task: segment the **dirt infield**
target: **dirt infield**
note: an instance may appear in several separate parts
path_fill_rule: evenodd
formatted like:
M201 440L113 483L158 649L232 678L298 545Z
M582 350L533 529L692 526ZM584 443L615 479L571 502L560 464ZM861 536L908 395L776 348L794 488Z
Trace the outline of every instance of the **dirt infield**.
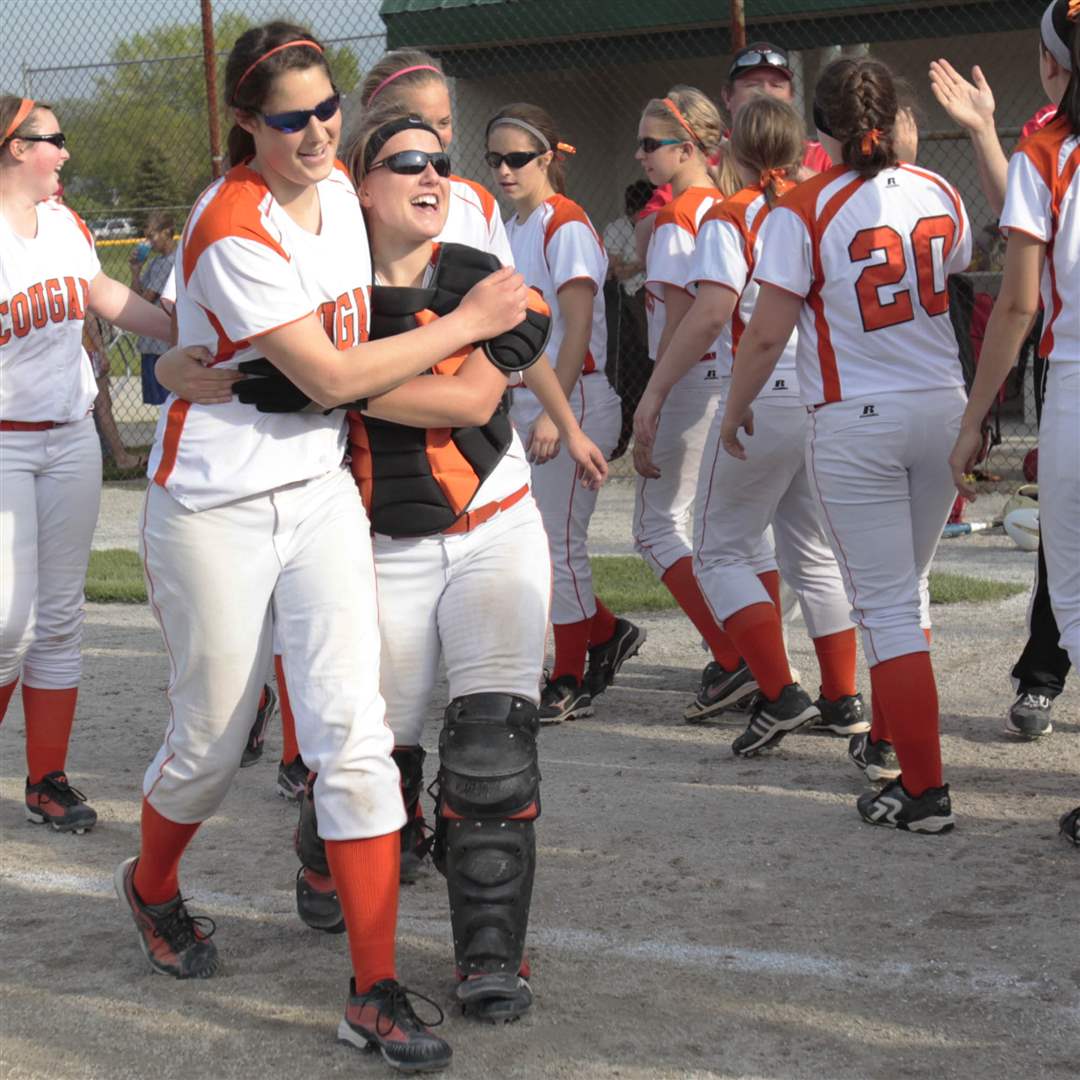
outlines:
M680 719L705 657L682 617L643 616L650 640L588 720L544 730L541 741L544 783L531 947L537 1003L532 1015L512 1027L477 1027L450 1011L451 957L443 880L430 870L402 894L400 964L402 977L446 1006L457 1077L1072 1078L1080 1055L1080 855L1056 837L1056 817L1080 801L1080 696L1074 683L1054 707L1055 734L1034 745L1005 740L1001 720L1010 695L1006 671L1023 638L1024 596L995 605L935 608L934 660L941 688L945 760L959 825L949 837L916 837L863 826L852 807L861 785L841 740L797 734L771 754L743 762L729 753L737 727L689 728ZM167 665L155 624L145 608L92 606L88 612L84 683L69 770L101 815L98 829L82 837L56 835L22 821L22 720L17 698L0 733L0 953L0 1074L10 1078L172 1080L390 1074L380 1061L333 1042L349 975L344 939L306 931L293 913L292 811L274 792L275 725L264 762L240 773L222 812L201 830L185 860L183 880L194 910L214 916L226 972L208 983L182 983L150 974L110 881L115 864L136 850L140 779L162 735ZM1024 578L1032 563L1001 537L943 545L942 564L971 573ZM800 624L793 629L792 655L810 683L816 667ZM424 740L432 750L439 729L435 702Z

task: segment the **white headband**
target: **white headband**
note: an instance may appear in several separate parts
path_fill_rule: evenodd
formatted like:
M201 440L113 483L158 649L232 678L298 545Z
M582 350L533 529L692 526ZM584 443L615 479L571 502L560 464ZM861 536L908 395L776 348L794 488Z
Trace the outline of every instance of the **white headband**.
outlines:
M1066 44L1059 35L1054 25L1053 16L1054 10L1057 5L1057 0L1053 0L1045 9L1041 22L1041 38L1045 47L1065 70L1071 72L1072 66L1070 51ZM1080 28L1073 31L1080 32Z
M543 147L545 152L550 151L551 147L549 141L539 129L524 121L513 117L503 117L493 120L489 126L489 130L497 126L509 124L519 127L525 130L539 140Z

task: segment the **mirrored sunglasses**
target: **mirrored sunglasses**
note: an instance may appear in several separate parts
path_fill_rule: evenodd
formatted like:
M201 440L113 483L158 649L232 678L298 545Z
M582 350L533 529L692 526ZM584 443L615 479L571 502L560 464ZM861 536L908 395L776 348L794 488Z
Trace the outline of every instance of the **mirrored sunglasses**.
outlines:
M306 128L313 116L321 122L326 123L338 113L340 106L340 94L336 93L309 110L295 110L272 114L260 114L266 125L282 133L296 133Z

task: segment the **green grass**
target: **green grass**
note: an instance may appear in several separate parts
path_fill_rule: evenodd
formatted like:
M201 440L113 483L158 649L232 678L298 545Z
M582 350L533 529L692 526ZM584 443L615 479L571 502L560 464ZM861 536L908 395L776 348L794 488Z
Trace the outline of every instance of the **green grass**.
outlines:
M620 612L662 611L675 608L675 601L640 558L633 556L601 556L592 559L594 589L609 607ZM92 551L86 591L89 601L137 603L145 602L146 596L141 562L135 552L121 549ZM1026 586L957 574L933 572L930 576L931 604L998 601L1025 591Z

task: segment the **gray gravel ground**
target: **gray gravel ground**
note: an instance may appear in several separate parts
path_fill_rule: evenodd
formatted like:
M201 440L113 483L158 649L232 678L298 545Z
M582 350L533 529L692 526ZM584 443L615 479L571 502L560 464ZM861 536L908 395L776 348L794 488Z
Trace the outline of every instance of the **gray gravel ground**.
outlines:
M1023 640L1024 595L994 605L937 607L933 654L941 692L944 758L960 824L949 837L921 838L863 826L852 805L862 786L838 739L793 735L771 754L743 762L729 753L737 724L690 728L680 721L705 658L686 621L673 612L639 617L650 639L588 720L543 731L544 809L531 937L537 1004L531 1016L508 1028L476 1027L453 1013L443 1029L454 1044L457 1077L736 1078L1075 1078L1080 1057L1080 855L1056 837L1056 817L1080 801L1080 697L1074 684L1055 705L1055 733L1033 745L1006 740L1001 721L1011 695L1006 672ZM241 773L220 813L200 831L185 859L183 880L194 909L215 916L226 973L206 983L180 983L150 974L110 883L114 866L136 850L140 778L162 735L167 664L154 622L144 607L89 606L84 679L70 767L102 817L96 831L81 837L55 835L22 821L22 721L17 699L0 733L0 948L0 1075L13 1078L202 1078L388 1075L385 1066L332 1040L349 979L344 940L307 931L293 914L291 834L296 814L274 794L275 729L264 762ZM432 870L402 893L400 965L403 978L449 1007L451 964L443 882ZM1028 581L1034 561L999 534L943 543L938 565L976 574ZM597 521L598 550L624 551L629 484L607 489ZM127 487L106 492L107 518L135 513L140 495ZM810 683L816 666L804 629L792 628L792 656ZM103 521L102 546L132 546L133 523ZM433 750L438 732L436 701L424 740Z

